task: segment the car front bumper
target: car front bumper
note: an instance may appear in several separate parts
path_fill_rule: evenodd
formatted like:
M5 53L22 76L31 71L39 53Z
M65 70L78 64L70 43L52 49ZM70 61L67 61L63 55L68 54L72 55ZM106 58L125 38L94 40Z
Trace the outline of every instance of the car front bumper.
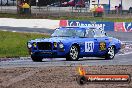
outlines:
M67 54L65 51L60 51L55 50L51 51L37 51L31 52L31 55L34 56L46 58L65 58Z

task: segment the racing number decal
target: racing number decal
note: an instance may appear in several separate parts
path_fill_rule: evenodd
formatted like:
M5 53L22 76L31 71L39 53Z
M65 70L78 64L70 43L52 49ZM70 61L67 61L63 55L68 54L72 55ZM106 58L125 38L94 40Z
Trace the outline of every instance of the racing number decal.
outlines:
M88 41L90 42L85 42L85 52L93 52L94 48L94 42L92 41Z

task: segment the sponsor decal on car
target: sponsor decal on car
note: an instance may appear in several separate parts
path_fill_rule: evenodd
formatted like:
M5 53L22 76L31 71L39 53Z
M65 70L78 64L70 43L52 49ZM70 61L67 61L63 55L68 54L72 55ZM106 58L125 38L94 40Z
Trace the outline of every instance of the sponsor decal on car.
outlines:
M100 51L106 50L106 43L104 42L100 42L99 47Z

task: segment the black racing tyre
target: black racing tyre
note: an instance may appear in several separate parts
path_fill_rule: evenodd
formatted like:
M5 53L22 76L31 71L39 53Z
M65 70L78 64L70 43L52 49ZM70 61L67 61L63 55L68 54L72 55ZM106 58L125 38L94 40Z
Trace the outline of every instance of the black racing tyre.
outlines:
M82 76L78 76L77 78L77 82L79 85L83 85L87 83L87 81L86 77Z
M107 53L105 57L106 60L109 60L114 59L115 53L115 48L116 47L113 46L109 47Z
M77 61L79 58L79 50L77 46L73 45L70 50L66 58L67 61Z
M42 57L34 56L31 55L32 61L37 62L42 62L43 57L42 59Z

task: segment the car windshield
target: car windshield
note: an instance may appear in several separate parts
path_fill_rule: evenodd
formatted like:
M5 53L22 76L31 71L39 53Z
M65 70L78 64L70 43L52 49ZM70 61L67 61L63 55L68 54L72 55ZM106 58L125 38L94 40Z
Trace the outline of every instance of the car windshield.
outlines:
M52 35L50 36L55 37L84 37L85 33L85 30L81 29L71 28L65 28L61 29L56 29Z

